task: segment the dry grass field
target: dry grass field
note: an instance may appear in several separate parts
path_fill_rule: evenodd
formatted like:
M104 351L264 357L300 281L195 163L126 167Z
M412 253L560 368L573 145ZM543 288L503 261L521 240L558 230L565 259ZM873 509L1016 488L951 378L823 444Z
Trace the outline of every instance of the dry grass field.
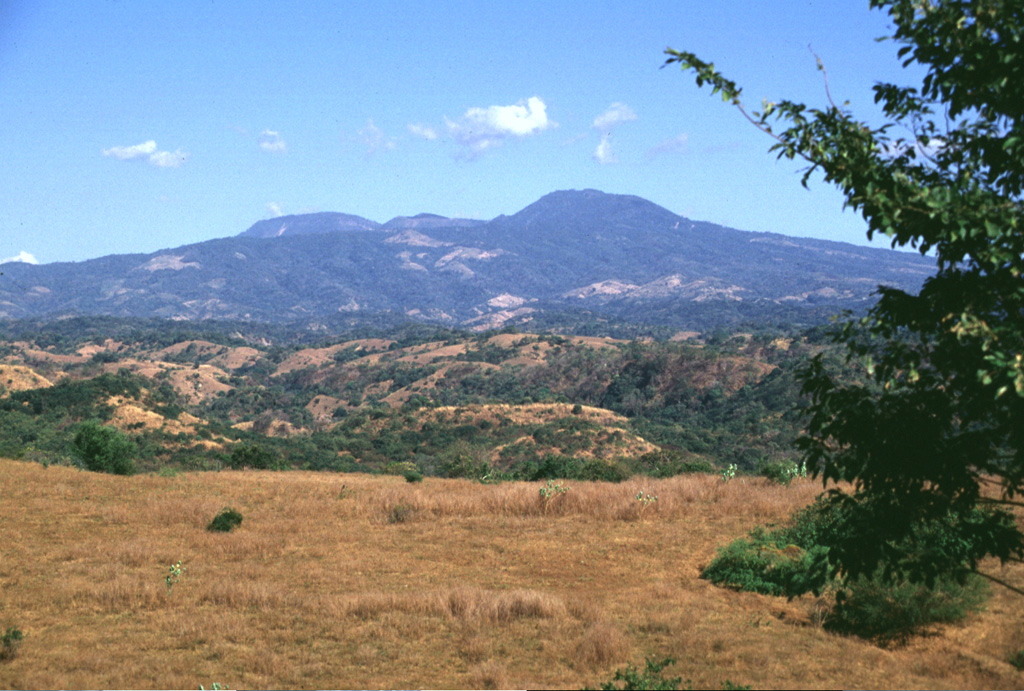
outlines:
M567 482L568 492L544 504L536 483L479 484L468 481L430 479L411 485L399 477L281 472L232 472L120 477L0 460L0 630L16 625L26 636L15 658L0 662L0 688L197 688L217 683L235 688L468 687L580 687L598 685L627 663L671 656L678 660L665 672L691 680L695 687L719 688L723 679L760 688L1022 688L1024 676L1004 660L1024 645L1020 598L996 587L985 611L892 650L826 632L816 622L822 604L809 597L793 601L720 589L698 577L719 546L812 501L820 487L802 480L787 488L750 478L726 483L712 475L608 484ZM207 533L205 526L226 505L240 510L245 522L233 533ZM642 489L660 497L641 517L634 495ZM1024 586L1024 569L993 567L1004 579ZM168 567L180 560L185 572L169 591L165 583Z

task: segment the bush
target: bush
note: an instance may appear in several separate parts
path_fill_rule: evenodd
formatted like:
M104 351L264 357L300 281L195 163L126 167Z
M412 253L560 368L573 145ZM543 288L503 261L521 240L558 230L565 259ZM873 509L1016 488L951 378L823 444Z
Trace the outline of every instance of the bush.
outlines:
M1024 648L1023 648L1016 651L1008 660L1009 663L1019 670L1024 671Z
M387 522L391 524L404 523L411 518L414 512L414 507L403 504L397 504L390 509L387 515Z
M213 532L230 532L242 523L243 517L241 513L230 507L226 507L218 513L207 527L207 530Z
M915 584L904 581L893 584L887 584L876 578L861 577L841 590L835 606L825 619L825 628L836 632L856 635L883 645L902 642L929 624L960 621L970 612L978 609L987 596L988 587L980 578L972 576L961 585L951 578L940 579L930 588L923 584Z
M0 638L0 660L8 660L14 657L24 637L23 633L17 627L9 627Z
M104 426L95 421L88 421L79 425L72 442L73 449L82 461L86 469L96 472L103 472L121 475L132 475L135 471L134 456L137 451L136 445L121 432L113 428Z
M648 657L645 661L645 667L643 671L631 664L624 668L616 671L611 681L605 683L600 688L605 691L613 691L674 690L679 689L682 681L682 677L670 678L663 677L661 671L676 660L669 657L657 663ZM621 686L616 682L622 682Z
M238 446L233 449L228 464L234 469L248 468L257 469L275 469L281 465L280 455L260 445L253 444Z
M759 470L759 474L779 484L788 486L795 477L806 477L806 470L805 466L798 465L792 461L780 461L760 464Z
M958 621L981 604L987 593L984 583L976 577L968 578L961 584L950 578L936 580L933 584L916 583L880 570L854 579L830 577L829 547L843 539L847 517L843 506L820 498L814 504L795 513L787 526L771 531L756 529L744 538L719 549L715 559L702 571L702 577L722 586L776 596L783 595L791 597L827 589L835 593L835 605L825 619L825 627L838 632L857 635L883 645L904 640L929 624ZM948 542L955 525L942 521L936 521L916 535L920 542L916 549L932 550Z
M405 472L404 475L405 480L410 483L417 483L422 482L424 475L417 470L413 469Z

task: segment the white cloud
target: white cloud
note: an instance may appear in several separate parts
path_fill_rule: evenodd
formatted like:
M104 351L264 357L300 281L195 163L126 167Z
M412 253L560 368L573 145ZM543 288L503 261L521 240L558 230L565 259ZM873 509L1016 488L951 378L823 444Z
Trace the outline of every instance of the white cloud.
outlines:
M616 102L611 104L607 110L595 118L593 126L596 129L608 132L623 123L637 120L637 114L627 105L620 102Z
M373 123L372 119L368 119L365 127L359 130L360 135L366 148L365 156L370 156L381 151L389 151L397 149L397 145L394 139L386 136L382 130Z
M128 146L117 146L102 150L103 155L121 160L129 160L146 158L150 164L161 168L177 167L186 161L189 155L179 149L174 152L157 150L157 144L153 139L139 144Z
M446 120L449 131L470 157L476 157L488 150L501 145L507 138L528 136L546 130L556 125L547 118L546 105L539 97L532 97L525 102L507 106L490 106L486 108L477 107L471 108L457 121Z
M22 250L18 255L8 258L0 260L0 264L13 263L18 262L32 264L39 264L39 262L35 256Z
M618 159L611 147L610 138L610 133L606 133L601 136L600 141L593 154L593 158L599 163L603 165L617 163Z
M116 146L109 149L104 149L102 153L104 156L116 158L120 160L128 160L141 157L148 156L156 152L157 146L155 140L150 140L140 144L129 146Z
M270 202L266 204L267 211L268 210L272 217L278 217L282 215L282 208L278 203L274 202Z
M684 133L664 141L651 148L648 152L648 156L652 158L664 154L675 154L679 155L687 153L688 147L688 135Z
M614 102L602 113L596 117L593 123L593 128L601 131L601 138L593 154L593 158L602 165L613 164L618 162L617 156L613 150L610 139L613 130L624 123L637 120L637 114L627 105L620 102Z
M278 132L267 129L262 132L258 138L260 148L264 151L274 153L283 153L287 151L287 145Z
M436 130L432 127L420 124L408 124L407 128L411 134L427 140L436 140L438 136Z
M149 162L153 165L164 168L174 167L178 167L184 163L188 158L188 154L179 149L174 152L158 151L150 155Z

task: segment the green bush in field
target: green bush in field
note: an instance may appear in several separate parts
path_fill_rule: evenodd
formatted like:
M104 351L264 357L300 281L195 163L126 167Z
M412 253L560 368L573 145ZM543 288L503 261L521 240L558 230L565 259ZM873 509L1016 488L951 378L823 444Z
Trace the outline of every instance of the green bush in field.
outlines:
M16 627L8 627L2 636L0 636L0 661L8 660L14 657L24 637L23 632Z
M773 530L756 529L747 536L719 549L716 558L702 571L702 577L725 587L771 595L794 597L810 592L831 591L835 596L835 605L824 619L824 627L838 632L852 634L884 644L902 641L930 624L958 621L981 605L987 593L986 585L976 576L967 576L960 582L951 577L937 579L932 583L914 583L898 573L886 574L880 569L872 574L851 578L830 576L829 547L845 539L847 517L840 506L820 499L816 503L796 513L787 525ZM904 549L933 552L944 550L952 557L971 546L958 544L957 527L943 521L937 521L916 535L917 543Z
M212 532L230 532L241 524L243 520L242 514L236 510L230 507L224 507L213 519L206 529Z
M136 445L122 433L114 428L101 425L95 421L88 421L79 425L72 442L72 447L87 470L98 472L103 472L121 475L132 475L135 471L134 456L137 451Z

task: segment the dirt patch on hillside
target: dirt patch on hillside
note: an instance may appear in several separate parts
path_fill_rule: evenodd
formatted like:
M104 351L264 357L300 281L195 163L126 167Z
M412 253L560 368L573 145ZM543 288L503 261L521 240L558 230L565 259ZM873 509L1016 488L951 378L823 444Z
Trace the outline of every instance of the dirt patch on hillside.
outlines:
M223 382L228 376L226 372L218 368L208 365L201 365L197 368L184 368L170 369L169 381L172 387L192 405L197 404L215 396L220 392L230 391L233 387Z
M0 364L0 387L3 391L2 396L6 396L12 391L20 391L43 388L47 388L53 385L51 381L25 366L17 365Z
M180 413L176 419L166 418L151 410L146 410L136 401L119 396L113 396L106 401L114 410L109 423L125 432L139 429L154 430L161 429L170 434L184 433L191 436L195 434L195 425L200 422L199 418L187 413Z
M325 395L317 395L305 406L316 422L323 424L328 424L334 421L333 415L337 408L344 405L344 400Z
M440 359L454 358L461 354L467 352L466 344L445 345L441 342L408 348L403 351L409 353L400 357L396 361L403 362L408 362L421 365L428 364Z
M226 349L227 351L210 360L209 364L215 365L228 370L233 370L252 365L262 357L262 353L257 349L249 347L235 347Z
M189 349L199 357L222 353L227 347L210 342L201 340L189 340L180 342L154 352L153 354L156 359L165 359L170 356L177 356Z
M310 367L321 367L329 363L333 363L335 354L346 349L355 348L357 352L361 351L366 352L368 357L374 355L374 362L379 358L379 351L387 351L393 341L384 339L357 339L322 348L310 348L297 351L284 360L274 372L274 377ZM352 362L368 361L366 357L356 359Z
M117 352L123 347L123 343L108 338L101 344L87 344L77 349L77 353L83 357L90 358L96 354L102 352Z

